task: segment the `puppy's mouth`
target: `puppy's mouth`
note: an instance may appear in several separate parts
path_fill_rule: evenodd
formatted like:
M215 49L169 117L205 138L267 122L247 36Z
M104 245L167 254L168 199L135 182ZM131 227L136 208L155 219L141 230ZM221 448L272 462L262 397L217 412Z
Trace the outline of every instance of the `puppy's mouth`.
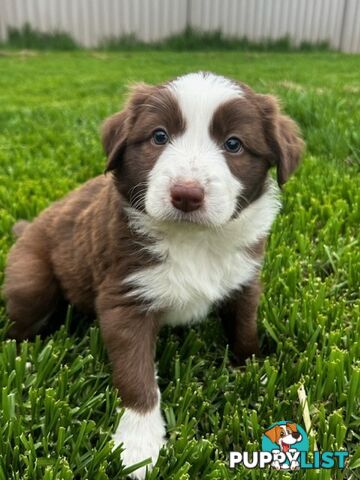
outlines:
M230 215L219 215L218 212L214 213L213 209L204 203L198 210L186 211L178 209L171 205L167 204L164 209L156 211L145 208L145 213L151 218L162 223L177 224L202 227L217 229L223 227L233 220L234 221L233 212L230 212ZM237 209L235 205L233 210Z
M181 224L218 229L224 226L235 218L233 215L237 208L237 204L236 199L229 198L228 192L218 187L209 191L208 184L202 185L199 182L192 180L173 181L163 192L160 187L157 192L155 188L150 189L144 204L146 214L156 222L174 224Z
M283 440L282 443L282 450L286 453L290 448L290 444L286 443Z
M196 211L188 212L181 211L174 208L168 214L163 217L163 220L168 222L175 223L191 224L195 225L208 226L214 226L213 222L210 221L204 209L203 208Z
M298 433L294 433L288 440L286 443L284 439L281 439L281 445L284 452L286 452L291 448L293 444L298 442L301 441L302 438L300 434Z

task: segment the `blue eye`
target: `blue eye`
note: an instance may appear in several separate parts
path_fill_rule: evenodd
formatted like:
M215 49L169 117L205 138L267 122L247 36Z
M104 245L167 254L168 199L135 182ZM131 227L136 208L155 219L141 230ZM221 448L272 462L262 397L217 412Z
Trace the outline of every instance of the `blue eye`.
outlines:
M161 129L158 129L154 131L152 137L153 140L156 145L162 145L166 144L169 140L169 137L165 130Z
M233 153L237 153L243 150L243 146L241 141L236 137L231 137L224 143L224 147L228 152Z

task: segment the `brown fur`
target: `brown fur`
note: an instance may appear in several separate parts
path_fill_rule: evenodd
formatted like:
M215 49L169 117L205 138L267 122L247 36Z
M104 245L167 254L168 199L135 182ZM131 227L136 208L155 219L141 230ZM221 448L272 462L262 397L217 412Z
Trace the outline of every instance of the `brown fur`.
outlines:
M280 112L278 100L273 96L255 94L255 100L261 113L263 127L267 144L271 152L269 159L272 165L276 165L277 169L277 179L280 187L286 182L298 166L304 146L297 124L289 117Z
M234 154L224 151L229 168L236 177L240 179L245 189L238 201L237 214L250 203L258 198L262 194L268 171L272 165L276 165L279 186L283 185L296 168L299 162L303 147L303 143L299 135L297 124L289 118L280 113L277 100L271 96L255 94L249 87L245 87L246 96L237 100L231 100L220 106L214 115L210 131L212 137L221 145L224 139L233 136L239 137L244 146L244 151L237 154Z
M113 171L116 185L119 191L131 205L143 211L144 207L143 201L146 189L145 179L155 163L162 150L161 146L154 145L150 140L154 130L160 126L166 126L167 132L173 136L181 134L185 128L185 122L182 116L179 106L170 91L163 86L155 87L140 84L140 88L135 88L125 111L116 114L106 121L102 133L103 143L109 158L106 171ZM136 160L142 158L141 164Z
M26 230L9 253L4 291L7 302L7 312L14 324L9 333L11 337L21 340L32 336L40 331L43 321L53 312L64 296L69 303L76 305L82 312L99 315L103 338L113 364L115 386L119 389L125 405L141 406L145 409L152 406L156 399L156 392L153 365L154 343L156 324L154 319L144 315L142 306L126 296L128 289L121 285L121 279L133 270L147 264L151 258L133 248L134 243L144 239L134 237L127 225L123 210L124 201L118 193L110 176L95 178L46 210ZM144 389L144 383L155 388ZM137 326L132 335L130 327ZM125 381L132 377L132 382Z
M153 407L157 399L157 391L153 361L156 337L159 327L159 312L152 312L135 297L129 296L129 287L121 283L126 276L157 261L142 247L150 241L129 227L125 208L130 205L143 211L147 176L162 151L162 147L151 142L153 130L163 125L172 136L177 135L184 131L185 123L176 100L164 86L156 87L141 85L136 87L124 111L117 113L105 122L102 133L104 148L108 157L107 170L112 173L93 179L52 205L30 224L22 223L14 229L19 238L9 254L5 275L4 291L8 314L13 324L9 335L20 340L36 335L64 300L76 306L83 312L98 315L103 338L113 367L114 384L118 389L124 404L145 412ZM247 98L223 105L215 115L210 133L217 142L223 142L226 135L238 133L247 150L241 155L227 155L228 166L246 187L242 208L260 196L269 166L277 164L279 184L283 184L298 162L301 145L293 122L279 113L276 102L271 98L257 95L247 88ZM235 293L218 308L237 361L242 361L248 356L259 351L256 332L256 313L261 289L257 280ZM265 239L249 250L249 254L262 258ZM224 131L223 124L229 124L229 131Z

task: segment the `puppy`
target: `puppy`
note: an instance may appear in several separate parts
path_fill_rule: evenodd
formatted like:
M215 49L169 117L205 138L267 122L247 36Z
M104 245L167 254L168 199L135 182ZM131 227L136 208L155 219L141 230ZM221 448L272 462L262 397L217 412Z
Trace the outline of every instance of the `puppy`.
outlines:
M9 253L4 289L8 314L13 323L9 335L19 340L35 335L51 320L58 305L65 300L84 312L98 315L103 339L113 368L113 382L119 393L125 411L115 436L115 443L124 443L123 460L126 466L150 457L154 463L165 440L165 428L160 409L160 394L156 380L154 364L155 341L160 327L165 324L178 325L203 320L212 308L216 309L228 335L234 358L239 364L246 358L259 352L256 327L256 314L259 298L259 274L266 238L280 206L277 187L267 174L271 166L277 168L277 183L281 186L297 166L303 145L295 123L280 112L276 98L255 93L247 86L217 75L201 72L186 75L159 86L140 84L135 87L124 110L110 117L104 124L102 137L107 159L106 174L93 179L51 206L30 224L20 224L16 231L21 236ZM144 479L145 469L139 469L133 478Z
M288 422L284 425L277 425L270 429L265 432L265 434L272 442L277 444L280 448L280 450L273 450L273 452L290 452L295 454L296 450L291 448L292 445L302 440L302 435L297 429L297 424ZM280 465L279 461L275 460L272 465L278 470L281 469L289 469L294 470L299 468L299 463L294 460L291 463L290 468L288 464L284 463Z

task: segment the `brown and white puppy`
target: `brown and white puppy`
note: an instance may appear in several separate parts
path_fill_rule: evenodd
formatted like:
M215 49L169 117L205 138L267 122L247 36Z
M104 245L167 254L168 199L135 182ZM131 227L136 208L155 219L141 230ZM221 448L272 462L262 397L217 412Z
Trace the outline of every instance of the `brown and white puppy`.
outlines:
M9 254L4 289L9 317L14 322L10 335L20 340L38 333L43 325L51 320L57 305L64 299L83 311L98 314L102 334L113 369L113 381L119 392L125 412L114 438L116 443L124 442L123 460L127 466L151 456L154 463L165 440L165 427L160 408L160 394L155 377L154 358L156 335L163 324L177 325L202 320L214 306L225 327L234 356L239 362L258 352L256 313L259 297L259 274L266 236L280 207L277 188L268 176L269 167L276 166L278 183L282 185L298 164L302 145L295 122L281 113L274 97L256 94L247 86L210 73L193 73L159 86L136 85L124 110L108 119L103 128L103 144L108 157L107 170L110 174L97 177L51 206L29 225L23 223L17 228L21 236ZM134 478L144 478L144 468L134 474Z

